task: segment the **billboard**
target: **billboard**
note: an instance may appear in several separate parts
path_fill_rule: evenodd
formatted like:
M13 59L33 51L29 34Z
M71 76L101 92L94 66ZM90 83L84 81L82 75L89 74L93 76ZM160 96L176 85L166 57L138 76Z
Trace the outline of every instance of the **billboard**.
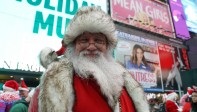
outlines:
M181 1L183 5L184 11L186 16L185 20L186 18L186 23L189 31L196 33L197 33L197 1L195 0L181 0Z
M179 38L186 40L190 39L190 35L188 30L187 27L185 19L185 16L183 8L181 1L182 0L170 0L169 2L172 16L175 29L176 36Z
M41 71L44 69L40 65L38 61L38 55L41 49L45 47L50 47L57 50L61 47L61 41L63 37L65 29L68 24L70 20L75 14L79 7L84 6L88 6L93 5L100 6L107 13L107 4L106 0L100 0L98 1L92 0L37 0L0 0L0 18L1 22L0 29L1 34L0 41L0 48L1 52L0 59L0 68L11 69L15 69L35 71Z
M170 37L175 38L173 26L172 22L168 5L158 1L152 0L110 0L110 4L111 15L112 19L119 22L137 27L149 31L163 35Z
M164 88L165 92L167 90L178 90L177 80L180 82L180 76L179 71L176 71L179 69L175 69L180 67L180 63L178 61L178 52L175 46L174 48L173 46L158 42L158 48L160 63L162 69L161 69L163 81ZM176 78L177 75L177 79Z
M181 59L183 64L183 68L181 69L190 70L190 65L189 61L188 54L187 50L183 48L179 48L180 56Z
M137 36L126 33L125 32L117 31L118 41L117 47L116 50L116 60L120 63L130 72L131 76L141 84L145 91L150 91L161 92L163 91L162 84L162 80L161 69L159 60L159 56L157 46L157 42L152 40Z

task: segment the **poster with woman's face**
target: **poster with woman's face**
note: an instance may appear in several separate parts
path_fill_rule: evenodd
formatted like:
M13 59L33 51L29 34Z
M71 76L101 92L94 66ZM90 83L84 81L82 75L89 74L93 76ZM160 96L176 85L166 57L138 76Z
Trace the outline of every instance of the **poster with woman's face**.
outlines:
M119 31L117 31L118 39L118 43L116 49L116 60L120 63L130 72L131 76L141 84L145 91L153 91L158 92L163 91L162 80L162 79L159 56L158 52L157 45L156 41L150 40L151 39L146 39L141 37L129 34Z

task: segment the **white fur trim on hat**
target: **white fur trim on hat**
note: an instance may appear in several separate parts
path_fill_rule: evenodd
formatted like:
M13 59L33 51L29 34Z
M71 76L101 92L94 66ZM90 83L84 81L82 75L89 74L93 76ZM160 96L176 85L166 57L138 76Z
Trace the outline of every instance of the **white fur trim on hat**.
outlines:
M167 100L170 100L175 101L176 99L177 96L178 98L178 94L174 92L171 93L167 95Z
M40 53L39 58L41 64L44 68L48 68L46 67L52 62L58 57L55 51L56 50L51 49L53 48L45 47L47 48L42 49Z
M20 87L19 86L19 90L29 91L29 89Z
M102 33L107 37L108 43L110 48L114 48L116 45L117 39L115 33L115 26L113 22L113 21L110 16L98 7L92 6L87 7L89 6L80 8L74 17L70 22L67 28L66 29L65 35L63 39L64 43L67 45L73 42L76 38L78 36L84 32L98 33Z
M14 92L12 91L17 91L19 87L18 88L18 83L14 80L8 80L8 82L7 80L3 86L3 89L7 91Z
M3 89L11 92L17 91L16 90L10 87L8 87L4 85L3 84Z

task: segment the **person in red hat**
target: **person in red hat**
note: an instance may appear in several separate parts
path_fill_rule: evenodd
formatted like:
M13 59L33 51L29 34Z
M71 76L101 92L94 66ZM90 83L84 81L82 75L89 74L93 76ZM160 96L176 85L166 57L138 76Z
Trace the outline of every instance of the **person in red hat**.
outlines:
M188 102L190 98L192 93L194 90L193 88L189 87L187 89L187 93L182 96L180 100L180 105L183 106L187 103L185 102Z
M20 86L19 89L19 93L22 98L24 98L28 97L29 90L23 78L21 78Z
M191 95L190 100L191 101L187 102L186 103L183 107L183 111L181 112L197 112L197 87L195 86L193 86L192 94Z
M16 101L10 110L10 112L28 112L28 109L31 98L34 93L34 89L33 89L29 92L28 96L24 99L23 99Z
M21 98L18 93L19 86L17 82L14 80L8 80L8 82L7 80L3 86L3 91L5 91L1 94L0 95L0 112L9 112L10 108L12 107L14 102L16 102L16 101L21 99Z
M145 96L144 91L142 87L131 75L126 69L116 62L112 55L114 49L117 43L117 39L115 31L115 26L110 16L106 13L99 7L93 6L84 6L79 9L76 14L70 22L66 30L63 40L63 46L67 47L65 52L63 56L57 58L58 52L55 52L52 48L47 48L41 51L40 55L40 59L41 63L46 69L40 80L39 86L36 90L29 107L29 112L119 112L149 112L149 105ZM65 51L63 49L59 51Z
M176 103L178 99L179 98L177 93L173 92L172 92L168 94L167 97L165 105L166 105L166 112L178 112L179 108L178 104Z

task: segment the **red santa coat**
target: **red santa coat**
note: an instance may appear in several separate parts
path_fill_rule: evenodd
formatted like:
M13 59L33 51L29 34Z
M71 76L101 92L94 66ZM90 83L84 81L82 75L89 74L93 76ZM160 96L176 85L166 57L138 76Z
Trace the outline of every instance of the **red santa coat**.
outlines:
M118 112L121 105L122 112L149 112L149 106L146 99L145 95L143 94L143 90L139 84L133 79L129 73L125 71L123 75L124 81L124 86L121 91L117 95L113 97L105 96L104 93L108 91L100 91L100 87L95 80L89 79L83 79L73 74L73 70L71 66L68 61L68 60L64 59L59 62L53 62L48 68L45 73L42 77L39 85L40 89L39 91L37 90L32 99L38 99L30 104L29 112L81 112L90 112L94 111L103 112L113 112L111 111ZM120 103L118 103L118 99L120 99Z
M174 102L170 100L167 100L166 103L166 112L178 112L178 105Z
M74 77L74 81L75 97L75 101L73 109L74 112L112 112L112 110L110 106L108 105L107 100L102 94L100 90L100 88L96 81L92 78L88 79L83 79L75 75ZM120 97L120 102L121 112L136 112L135 109L134 105L132 101L127 93L125 89L123 89L123 90Z

